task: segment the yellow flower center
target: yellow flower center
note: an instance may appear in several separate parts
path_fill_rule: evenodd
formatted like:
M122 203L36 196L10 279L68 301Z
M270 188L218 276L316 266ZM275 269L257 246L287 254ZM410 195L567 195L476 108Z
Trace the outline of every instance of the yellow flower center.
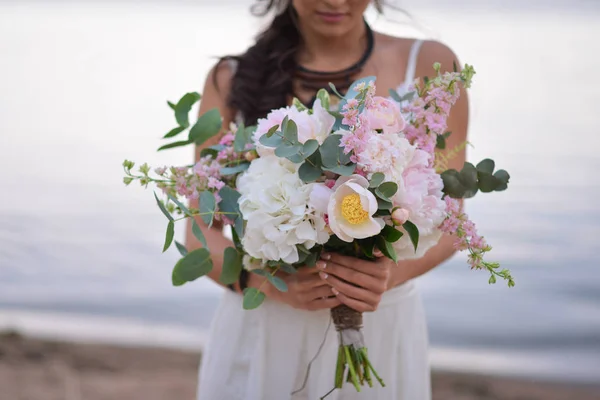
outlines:
M354 225L361 224L369 218L369 213L363 209L360 198L358 194L354 193L354 194L347 195L342 199L341 210L342 215L349 223Z

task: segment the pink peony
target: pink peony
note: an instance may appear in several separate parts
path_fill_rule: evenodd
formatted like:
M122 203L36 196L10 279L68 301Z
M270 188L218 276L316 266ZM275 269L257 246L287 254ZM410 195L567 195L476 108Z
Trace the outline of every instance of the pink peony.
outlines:
M372 108L365 108L365 113L368 119L370 128L374 130L381 130L385 133L400 133L405 128L406 123L401 114L400 106L394 101L381 97L374 97Z

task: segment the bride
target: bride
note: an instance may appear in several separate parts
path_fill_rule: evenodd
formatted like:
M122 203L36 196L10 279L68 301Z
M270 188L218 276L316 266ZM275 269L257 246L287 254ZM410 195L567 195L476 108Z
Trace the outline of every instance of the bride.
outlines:
M289 289L285 294L265 284L267 301L255 311L243 311L240 292L247 287L260 287L263 277L244 272L237 283L226 289L211 328L210 338L201 361L198 400L255 400L318 399L333 387L338 345L336 335L330 324L330 309L342 303L364 313L364 332L371 360L386 383L385 387L364 388L359 394L350 383L331 395L331 399L424 400L431 398L427 327L422 303L414 279L448 259L454 252L451 238L445 237L420 259L400 261L397 265L385 257L374 263L333 254L318 262L317 267L301 269L296 275L284 277ZM442 43L387 36L373 31L362 17L371 0L262 0L257 3L261 15L273 11L276 15L270 25L243 55L223 58L212 70L205 83L200 113L216 107L224 117L224 127L233 121L253 125L271 110L290 104L294 96L310 107L317 91L332 82L343 93L353 81L361 77L375 75L378 96L387 96L390 88L397 89L401 95L415 78L433 74L433 62L440 62L443 70L451 69L457 57ZM209 275L217 284L222 267L222 251L231 244L219 226L209 228L198 218L212 251L214 267ZM448 121L451 134L447 146L451 148L467 140L468 102L464 92ZM451 161L450 168L461 168L465 159L464 151ZM187 248L200 247L188 228ZM382 0L372 0L379 13L383 10ZM203 148L217 143L213 141L205 143Z

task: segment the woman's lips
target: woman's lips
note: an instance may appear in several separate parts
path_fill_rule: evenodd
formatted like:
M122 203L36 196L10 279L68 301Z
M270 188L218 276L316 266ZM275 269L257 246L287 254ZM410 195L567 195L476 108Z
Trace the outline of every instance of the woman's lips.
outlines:
M342 21L345 16L345 14L344 13L324 12L317 12L317 14L324 22L329 23L338 23Z

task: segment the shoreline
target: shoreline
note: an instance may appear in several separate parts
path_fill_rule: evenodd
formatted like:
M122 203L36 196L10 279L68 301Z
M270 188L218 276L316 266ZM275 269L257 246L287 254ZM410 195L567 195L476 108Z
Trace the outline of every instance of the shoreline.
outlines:
M0 398L13 399L25 398L33 400L73 399L104 400L118 398L156 400L167 398L195 399L198 366L201 358L199 351L142 345L75 343L49 339L34 338L9 331L0 334L0 387L3 389ZM433 387L433 400L512 400L517 399L540 400L561 400L565 399L590 400L600 398L600 386L572 383L563 383L518 377L502 377L491 375L456 372L434 369L432 373Z

